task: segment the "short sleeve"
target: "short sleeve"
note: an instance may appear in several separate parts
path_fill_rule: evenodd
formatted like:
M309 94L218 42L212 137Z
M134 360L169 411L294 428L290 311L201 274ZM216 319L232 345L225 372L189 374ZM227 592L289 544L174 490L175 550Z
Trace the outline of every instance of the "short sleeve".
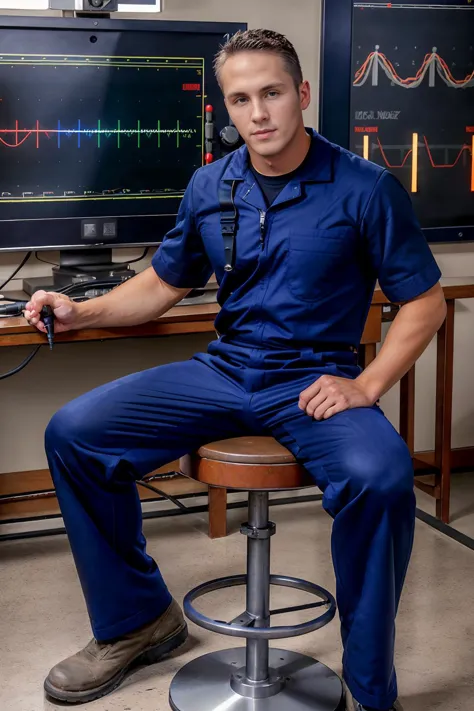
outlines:
M166 234L161 244L152 259L152 265L159 277L172 286L179 288L197 288L205 286L213 271L195 222L193 200L193 189L196 173L194 173L180 205L175 227Z
M408 301L426 292L440 280L441 273L415 215L411 200L406 190L390 172L383 171L373 191L362 220L362 233L367 242L374 269L380 285L387 298L396 303Z

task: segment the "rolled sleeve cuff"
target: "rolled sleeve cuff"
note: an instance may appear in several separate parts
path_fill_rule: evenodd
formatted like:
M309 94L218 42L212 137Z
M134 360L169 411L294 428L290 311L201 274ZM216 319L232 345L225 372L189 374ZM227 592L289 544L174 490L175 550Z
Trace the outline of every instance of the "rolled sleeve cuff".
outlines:
M421 271L390 287L381 284L381 288L388 299L394 303L409 301L421 295L433 287L440 279L442 275L437 263L433 260Z
M200 272L195 272L191 275L179 274L170 270L164 262L160 260L153 260L152 265L157 275L166 283L176 288L201 288L205 286L210 278L210 274L208 269L199 273Z

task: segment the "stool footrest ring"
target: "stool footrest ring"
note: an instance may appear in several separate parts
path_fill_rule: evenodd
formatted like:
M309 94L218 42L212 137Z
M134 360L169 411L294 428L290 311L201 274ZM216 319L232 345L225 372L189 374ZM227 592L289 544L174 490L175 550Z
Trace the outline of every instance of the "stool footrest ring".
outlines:
M197 625L208 630L229 636L250 639L263 639L267 640L289 638L303 635L321 628L327 624L334 618L336 611L336 602L331 593L316 584L300 579L279 575L270 575L270 585L294 588L319 597L323 604L327 605L328 609L318 617L307 622L295 625L287 626L263 627L255 628L251 626L244 626L233 623L227 623L212 619L198 612L193 606L194 600L214 591L230 587L247 585L247 575L238 575L225 577L207 582L193 589L185 596L183 605L186 616ZM287 610L278 610L279 614ZM293 608L288 608L289 612Z

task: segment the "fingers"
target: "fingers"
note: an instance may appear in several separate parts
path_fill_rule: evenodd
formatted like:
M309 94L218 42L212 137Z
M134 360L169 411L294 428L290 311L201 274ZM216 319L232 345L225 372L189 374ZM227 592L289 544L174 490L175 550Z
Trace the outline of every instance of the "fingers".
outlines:
M35 292L31 299L25 307L25 312L27 311L37 315L41 312L42 308L46 305L50 305L53 309L58 307L64 300L63 296L57 293L40 290L40 291Z
M327 409L324 413L323 417L320 419L326 420L333 416L334 415L344 411L346 409L348 409L340 404L335 404Z
M39 331L46 332L44 324L40 319L39 315L35 314L35 312L25 311L24 315L29 324L36 327Z
M299 409L305 410L312 399L317 396L321 389L324 384L324 380L325 376L323 376L320 378L308 388L300 393L299 402Z
M308 388L300 394L299 405L300 409L304 410L308 416L312 417L316 420L320 420L327 419L338 412L341 412L349 407L349 402L347 396L342 390L338 379L328 375L322 376Z
M336 394L337 387L333 378L328 375L323 375L307 389L301 392L299 400L299 408L307 412L307 414L312 416L317 408L330 396L335 396Z
M314 401L310 402L305 412L314 419L319 421L327 419L333 415L348 409L347 399L343 395L339 398L324 397L323 401L319 403L315 408Z
M25 317L28 322L42 332L47 332L41 320L41 310L45 305L49 305L54 308L58 301L58 294L51 292L47 292L40 290L35 293L25 307L24 314Z
M34 310L24 310L24 316L30 325L35 326L39 330L46 333L46 330L39 314Z
M316 417L316 413L320 412L322 407L330 401L332 405L335 399L330 398L327 392L322 389L314 398L310 400L305 410L307 415Z

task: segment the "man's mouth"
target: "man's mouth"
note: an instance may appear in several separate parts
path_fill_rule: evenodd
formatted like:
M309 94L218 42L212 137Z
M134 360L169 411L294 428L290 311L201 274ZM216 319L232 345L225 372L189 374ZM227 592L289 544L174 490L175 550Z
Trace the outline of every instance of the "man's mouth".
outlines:
M277 130L275 129L263 129L253 133L252 135L261 137L265 137L271 134Z

